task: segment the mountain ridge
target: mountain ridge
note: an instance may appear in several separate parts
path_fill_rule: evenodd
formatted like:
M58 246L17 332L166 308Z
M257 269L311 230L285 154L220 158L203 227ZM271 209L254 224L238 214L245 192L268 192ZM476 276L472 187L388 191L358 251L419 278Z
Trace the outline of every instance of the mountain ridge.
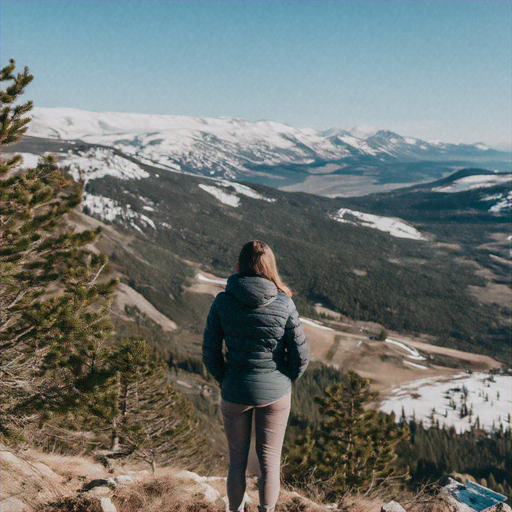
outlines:
M285 124L267 120L252 122L237 118L207 118L167 115L115 113L99 113L67 108L35 108L28 135L39 137L105 145L152 165L158 165L164 169L190 172L199 175L254 181L282 188L293 185L303 192L309 187L308 180L334 181L337 188L342 187L347 175L363 177L366 184L376 179L388 183L410 183L442 176L468 162L485 161L507 167L508 155L480 144L454 144L425 141L410 137L404 137L389 130L381 130L364 134L356 128L348 130L334 128L326 130L300 129ZM429 162L421 168L418 173L418 164Z

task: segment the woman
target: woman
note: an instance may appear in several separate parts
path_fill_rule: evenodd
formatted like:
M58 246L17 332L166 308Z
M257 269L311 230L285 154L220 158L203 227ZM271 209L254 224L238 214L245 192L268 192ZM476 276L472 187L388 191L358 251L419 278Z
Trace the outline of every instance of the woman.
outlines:
M280 460L283 441L291 404L291 383L300 377L307 367L309 356L309 350L289 288L283 284L278 273L274 254L268 245L260 241L253 241L244 245L240 253L237 268L238 273L231 276L228 280L225 292L219 293L213 303L207 320L203 344L203 361L210 374L220 383L222 400L221 406L230 455L227 489L230 511L242 511L246 484L245 477L250 442L253 413L255 418L256 448L261 470L259 485L260 512L273 512L278 498L280 485ZM223 340L226 347L225 356L223 352Z

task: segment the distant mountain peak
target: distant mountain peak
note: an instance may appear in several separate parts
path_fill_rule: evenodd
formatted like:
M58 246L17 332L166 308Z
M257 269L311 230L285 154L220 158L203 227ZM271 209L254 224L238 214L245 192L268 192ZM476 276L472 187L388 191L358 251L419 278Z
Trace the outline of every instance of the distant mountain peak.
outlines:
M489 154L489 148L482 144L472 145L434 144L414 138L404 137L390 130L377 130L368 126L360 126L349 129L333 128L323 131L305 128L301 129L271 120L249 121L234 117L215 118L105 112L92 112L69 108L34 108L28 134L33 136L61 140L81 140L88 143L106 146L146 163L172 169L180 168L192 173L231 179L249 177L259 172L268 172L269 168L301 166L301 172L308 172L309 167L332 162L341 167L346 159L352 167L373 165L378 170L387 162L406 162L454 159Z
M349 129L348 131L352 136L363 139L366 139L376 134L379 130L373 126L365 125L361 125L359 126L355 126Z
M400 140L405 140L404 137L392 131L388 130L378 130L375 134L369 137L370 138L378 138L376 137L385 138L394 138Z

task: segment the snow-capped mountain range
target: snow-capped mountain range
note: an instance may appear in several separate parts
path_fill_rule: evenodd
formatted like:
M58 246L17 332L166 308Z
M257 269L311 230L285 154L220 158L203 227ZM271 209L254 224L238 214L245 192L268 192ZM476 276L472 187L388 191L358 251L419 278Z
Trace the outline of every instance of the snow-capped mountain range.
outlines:
M397 162L442 161L492 158L500 153L483 144L452 144L437 142L428 142L383 130L370 132L356 128L350 130L332 129L325 131L310 129L300 129L272 121L251 122L236 118L202 118L181 116L91 112L68 108L34 108L28 135L44 138L80 141L111 147L142 162L168 169L231 179L272 174L273 169L279 168L314 176L346 173L348 167L359 166L373 167Z

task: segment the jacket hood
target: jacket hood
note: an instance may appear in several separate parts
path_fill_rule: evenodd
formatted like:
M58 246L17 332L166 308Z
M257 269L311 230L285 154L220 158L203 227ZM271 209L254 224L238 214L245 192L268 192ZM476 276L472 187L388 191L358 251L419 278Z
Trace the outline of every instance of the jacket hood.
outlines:
M228 278L226 289L227 292L235 296L237 299L251 307L256 307L266 305L275 300L278 294L277 288L273 282L265 278L256 276L247 276L235 274Z

